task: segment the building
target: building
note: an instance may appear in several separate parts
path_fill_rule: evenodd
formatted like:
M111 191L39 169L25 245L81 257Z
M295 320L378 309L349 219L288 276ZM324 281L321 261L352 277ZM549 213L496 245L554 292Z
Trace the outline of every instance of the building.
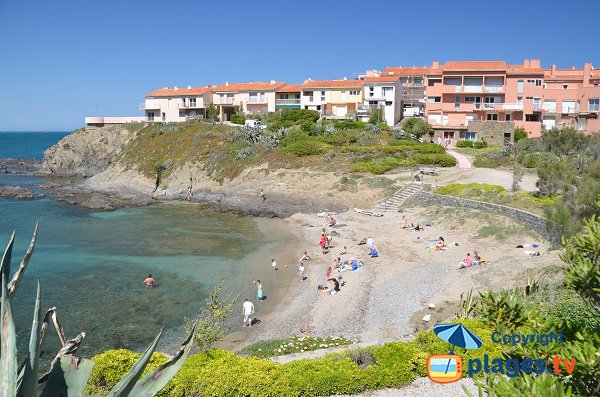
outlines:
M86 126L93 126L100 127L108 125L118 125L132 123L136 123L145 122L146 118L142 116L120 117L106 117L100 116L96 117L92 116L90 117L85 117L85 122Z
M245 114L266 113L275 111L276 91L287 84L273 80L269 82L255 82L231 84L227 82L221 86L213 87L212 93L213 103L218 107L220 121L229 121L231 114L237 111Z
M286 85L280 88L276 91L275 98L275 110L288 109L301 109L301 87L300 83L295 85Z
M145 102L140 105L140 110L144 110L146 121L152 122L156 121L165 122L180 122L196 118L204 118L206 115L206 109L208 105L212 100L212 91L213 87L209 86L193 88L189 85L186 89L177 87L169 88L167 87L157 90L145 95Z
M383 118L379 121L384 121L390 126L394 126L402 117L402 103L400 99L400 91L399 76L391 75L379 75L379 76L364 77L363 96L364 96L363 103L357 110L358 119L362 121L368 121L371 115L372 109L381 109Z
M400 93L399 97L402 102L402 116L423 116L425 108L425 85L426 77L430 69L429 67L414 67L387 67L382 73L382 75L392 75L399 76L400 89Z
M318 110L324 118L337 119L343 119L354 118L358 109L363 103L363 81L342 79L342 80L315 81L311 80L306 80L302 86L300 105L302 109Z

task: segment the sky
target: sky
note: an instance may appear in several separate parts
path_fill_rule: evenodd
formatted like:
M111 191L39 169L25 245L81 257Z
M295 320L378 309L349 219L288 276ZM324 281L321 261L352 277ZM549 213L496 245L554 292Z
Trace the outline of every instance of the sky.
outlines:
M388 66L430 65L432 61L473 60L505 60L510 63L522 63L525 58L541 59L542 66L581 67L588 61L600 68L599 0L570 0L566 7L556 0L533 1L429 0L425 2L393 0L361 1L350 0L290 1L238 1L70 0L41 1L25 0L0 0L0 131L68 131L84 126L84 116L142 116L139 106L146 93L165 86L197 86L235 82L274 80L300 84L305 78L320 79L350 78L368 69L382 69Z

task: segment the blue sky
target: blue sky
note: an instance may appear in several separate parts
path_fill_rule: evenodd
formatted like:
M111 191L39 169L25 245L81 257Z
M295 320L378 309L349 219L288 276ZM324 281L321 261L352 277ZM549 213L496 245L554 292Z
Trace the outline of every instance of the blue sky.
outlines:
M196 86L232 82L277 80L295 84L307 77L315 79L349 77L366 69L430 64L432 60L503 60L519 64L526 58L541 58L543 66L580 67L587 61L600 68L599 0L572 0L565 9L558 1L428 1L423 4L418 1L239 1L164 1L144 0L62 1L0 0L0 130L71 130L82 126L85 115L119 116L142 115L138 108L145 93L164 86Z

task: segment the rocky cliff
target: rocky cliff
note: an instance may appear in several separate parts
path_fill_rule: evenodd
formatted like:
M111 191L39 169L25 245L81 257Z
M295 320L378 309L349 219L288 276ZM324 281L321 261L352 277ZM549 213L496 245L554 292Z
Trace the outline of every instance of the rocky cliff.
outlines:
M67 136L56 144L45 151L42 166L36 174L49 176L90 177L106 170L116 159L125 146L136 136L136 132L144 126L134 126L119 126L92 127L82 128Z

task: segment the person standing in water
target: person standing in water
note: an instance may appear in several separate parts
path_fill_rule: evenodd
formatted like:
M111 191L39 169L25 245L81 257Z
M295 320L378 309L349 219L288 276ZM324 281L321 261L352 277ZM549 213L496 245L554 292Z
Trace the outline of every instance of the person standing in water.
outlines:
M242 308L244 316L244 328L247 325L251 327L252 325L252 317L251 317L254 312L255 309L253 303L251 302L247 299L246 298L244 302Z
M277 264L275 260L276 259L272 259L271 265L273 269L273 270L277 270Z
M256 280L255 285L256 283L257 289L257 298L260 302L263 298L263 287L260 280Z
M305 268L303 263L300 263L299 272L301 282L302 281L304 281L305 277L304 279Z
M261 189L260 194L260 198L263 202L266 201L266 194L265 194L263 189Z
M155 282L155 281L151 274L149 274L147 278L143 281L145 287L153 287Z

